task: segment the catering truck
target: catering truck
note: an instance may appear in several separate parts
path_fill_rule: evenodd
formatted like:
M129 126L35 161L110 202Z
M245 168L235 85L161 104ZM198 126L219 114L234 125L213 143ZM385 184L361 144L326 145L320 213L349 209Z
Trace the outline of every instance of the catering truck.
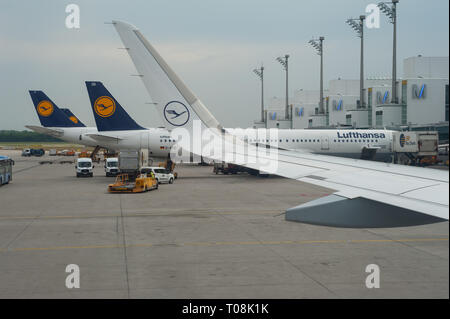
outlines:
M119 151L119 158L118 163L120 172L125 174L136 175L140 173L141 166L142 167L148 166L148 149L141 149L138 151Z
M405 131L401 132L393 132L392 149L397 162L414 165L419 165L422 163L426 163L431 162L428 159L437 158L439 147L439 139L438 132L428 131Z
M14 165L14 161L13 160L6 156L0 156L0 186L6 184L8 184L11 180L12 182L12 166Z

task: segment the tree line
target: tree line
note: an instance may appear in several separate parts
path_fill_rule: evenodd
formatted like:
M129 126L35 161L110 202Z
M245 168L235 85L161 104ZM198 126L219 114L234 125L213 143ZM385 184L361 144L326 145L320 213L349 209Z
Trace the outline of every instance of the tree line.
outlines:
M24 131L10 130L0 130L0 142L63 142L60 139L47 135L30 131L22 130Z

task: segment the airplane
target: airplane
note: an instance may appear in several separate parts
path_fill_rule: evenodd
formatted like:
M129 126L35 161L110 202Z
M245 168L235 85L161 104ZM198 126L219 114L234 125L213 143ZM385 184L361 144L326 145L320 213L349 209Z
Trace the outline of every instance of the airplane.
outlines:
M168 158L171 148L175 143L174 139L170 138L170 132L161 128L145 128L137 124L109 92L101 82L86 81L89 96L96 97L91 99L91 105L97 127L86 127L70 110L60 109L41 91L29 91L43 128L38 126L25 126L35 131L58 137L68 142L82 144L88 146L107 148L111 150L148 148L151 158ZM390 161L392 156L392 131L384 130L338 130L270 129L242 129L226 128L230 132L253 144L267 145L289 150L305 150L320 154L329 154L342 157L370 159L381 161ZM166 111L171 121L186 115L186 111L176 111L176 105L172 104ZM51 107L56 110L51 115L43 116L37 107ZM104 99L103 103L99 103L94 108L95 100L104 94L112 99L110 100ZM115 101L114 110L109 114L105 114L113 105L111 101ZM63 115L61 111L68 116Z
M70 110L64 111L57 106L43 91L37 90L30 90L29 92L40 122L42 126L28 125L24 126L36 132L45 134L59 138L67 142L96 147L99 144L94 140L84 135L87 133L97 132L97 129L93 127L86 127Z
M253 144L259 144L275 146L281 149L306 150L320 154L330 154L341 157L362 158L383 161L391 161L392 137L393 131L383 130L314 130L292 129L243 129L225 128L230 132ZM170 131L163 129L145 128L137 124L106 88L102 82L86 81L86 85L89 95L93 112L99 132L103 132L101 137L96 134L88 134L92 138L97 139L103 143L110 143L109 147L137 149L148 146L151 155L159 157L168 157L171 147L175 144L175 140L170 137ZM187 110L176 110L177 106L172 104L165 111L165 116L168 120L173 121L186 114ZM114 106L114 112L103 113Z
M102 144L114 149L120 149L118 150L147 148L149 151L149 156L153 159L167 159L170 152L170 148L175 144L175 140L172 139L169 132L162 128L146 128L139 125L126 111L101 82L95 81L85 81L98 131L97 133L90 133L86 135Z
M448 221L449 209L449 175L446 171L361 160L287 150L263 147L257 147L227 132L195 94L190 90L137 28L125 22L113 21L114 26L138 72L142 75L141 79L167 127L175 136L182 130L189 132L186 140L178 140L174 147L217 161L224 161L244 166L253 169L266 171L284 177L335 190L332 194L289 209L285 213L285 220L328 226L358 228L395 227L409 226ZM185 115L175 120L166 118L166 109L176 107L179 114L181 110L186 111ZM205 135L212 143L208 149L195 146L204 141Z

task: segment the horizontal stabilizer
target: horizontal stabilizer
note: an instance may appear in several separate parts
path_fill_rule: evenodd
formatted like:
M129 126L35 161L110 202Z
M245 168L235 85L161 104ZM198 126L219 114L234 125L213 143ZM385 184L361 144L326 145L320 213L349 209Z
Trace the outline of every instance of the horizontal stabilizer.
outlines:
M56 129L52 128L52 129L44 127L31 125L26 125L25 127L34 131L35 132L43 134L50 135L54 137L62 137L63 135L63 131L59 129Z
M100 134L84 134L87 136L99 142L118 142L122 139L116 136L112 136Z
M351 228L376 228L403 227L421 225L446 221L445 219L425 214L375 201L360 197L351 199L335 195L329 195L287 210L285 216L285 220L325 226Z

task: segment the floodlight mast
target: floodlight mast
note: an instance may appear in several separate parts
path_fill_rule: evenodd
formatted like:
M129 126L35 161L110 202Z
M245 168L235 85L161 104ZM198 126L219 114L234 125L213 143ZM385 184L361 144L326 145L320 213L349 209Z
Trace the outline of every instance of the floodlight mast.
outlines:
M397 30L397 4L400 0L393 0L389 3L383 2L379 3L378 6L383 13L388 17L393 25L393 52L392 75L392 95L391 104L398 104L397 89L397 83L396 85L397 79L396 64L397 60L396 55Z
M261 82L261 122L265 122L265 118L264 105L264 67L262 66L258 69L254 69L253 72L260 78Z
M364 90L364 21L366 17L362 15L357 19L348 19L346 22L357 32L357 36L361 38L361 42L360 63L360 107L363 108L365 107ZM359 24L355 21L359 20Z
M289 119L289 111L288 92L288 61L289 55L287 54L283 57L277 57L276 59L284 68L286 72L286 98L285 103L286 101L285 110L285 119Z
M307 42L309 43L315 48L317 52L320 57L320 88L319 107L319 113L321 114L325 114L324 109L323 100L324 102L323 95L323 42L325 38L322 36L317 39L311 39L311 40Z

